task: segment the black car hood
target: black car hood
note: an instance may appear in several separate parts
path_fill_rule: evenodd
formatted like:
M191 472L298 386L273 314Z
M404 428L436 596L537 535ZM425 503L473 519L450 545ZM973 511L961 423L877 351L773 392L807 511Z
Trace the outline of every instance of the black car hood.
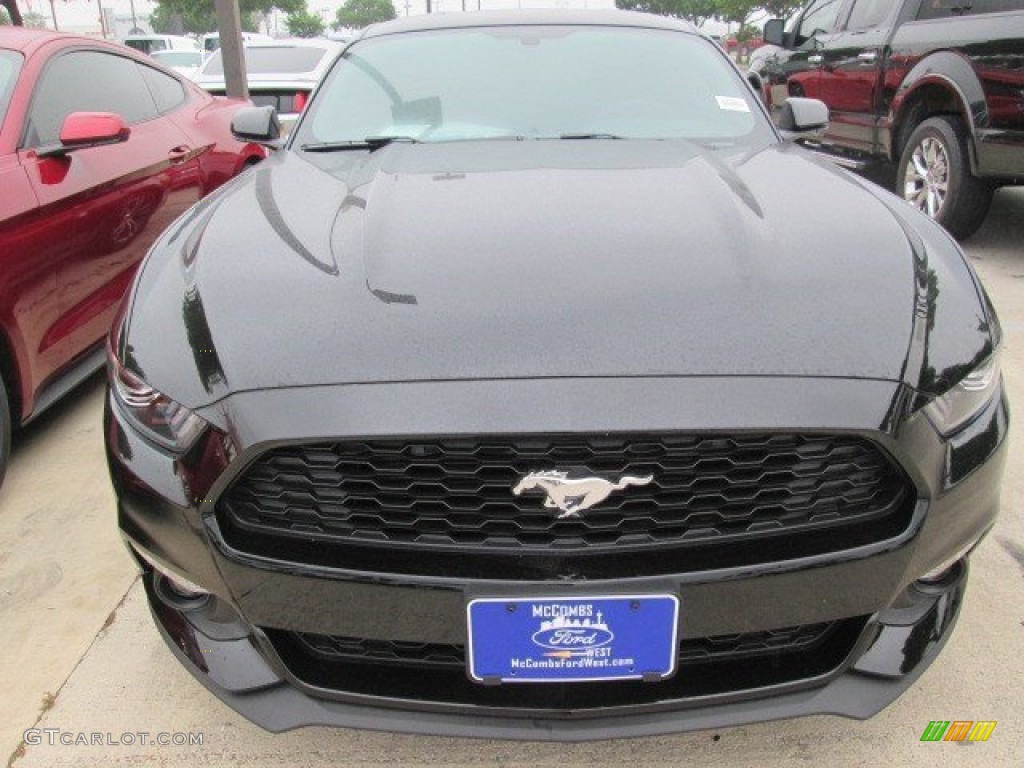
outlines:
M340 153L308 159L288 150L258 166L203 203L170 230L148 259L136 286L124 357L148 382L193 408L235 391L303 385L434 380L601 376L809 376L902 380L920 301L922 264L891 204L849 176L791 145L774 145L753 153L710 152L682 142L536 141L389 146L372 153ZM963 264L947 291L976 291ZM977 319L968 313L964 329L977 345Z

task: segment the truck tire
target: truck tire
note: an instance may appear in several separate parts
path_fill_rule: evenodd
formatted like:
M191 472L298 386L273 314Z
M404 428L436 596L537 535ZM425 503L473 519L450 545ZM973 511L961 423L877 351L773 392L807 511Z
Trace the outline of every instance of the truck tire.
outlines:
M929 118L916 127L903 150L898 169L896 192L939 223L957 239L968 238L980 227L989 210L994 190L992 185L972 175L970 168L967 145L967 131L959 117L943 115Z
M2 485L11 448L11 418L8 398L2 377L0 377L0 485Z

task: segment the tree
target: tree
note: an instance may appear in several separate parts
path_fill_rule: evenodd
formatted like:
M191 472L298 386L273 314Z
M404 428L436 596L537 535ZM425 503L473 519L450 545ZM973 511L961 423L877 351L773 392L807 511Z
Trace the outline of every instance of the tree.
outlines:
M806 4L806 0L766 0L761 3L761 8L768 14L769 18L779 18L786 19L792 14L801 8Z
M31 11L22 15L23 24L26 28L41 29L47 28L47 17L46 17L39 13Z
M13 25L19 26L23 26L23 20L19 9L18 9L16 0L0 0L0 3L6 11L6 13Z
M6 25L10 25L11 23L10 17L4 7L0 6L0 26Z
M307 8L303 8L293 12L286 17L286 24L290 34L297 37L308 38L316 37L322 35L325 30L325 25L319 14L310 12Z
M337 11L335 23L335 27L362 28L374 23L395 19L396 15L395 9L391 0L346 0L345 4Z
M687 20L699 27L706 21L717 15L718 7L721 3L714 0L616 0L616 7L621 9L638 11L679 18Z
M762 0L719 0L716 4L718 8L716 15L721 21L738 24L737 40L743 42L751 36L753 28L749 24L749 19L762 7Z
M216 14L214 0L156 0L157 7L150 18L150 22L156 32L164 34L204 34L217 30ZM247 31L256 31L258 27L258 19L276 8L287 14L302 10L305 6L305 0L239 0L242 28Z
M216 28L215 15L211 17L190 17L187 22L182 12L165 4L158 4L151 15L149 21L155 33L162 34L183 35L187 31L198 34L202 34Z

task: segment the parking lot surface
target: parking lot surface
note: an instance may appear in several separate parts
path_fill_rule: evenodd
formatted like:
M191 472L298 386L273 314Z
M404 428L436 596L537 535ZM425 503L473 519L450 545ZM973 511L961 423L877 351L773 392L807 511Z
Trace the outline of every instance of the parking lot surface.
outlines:
M1021 691L1024 687L1024 481L1020 417L1013 422L1000 521L972 560L972 577L960 623L942 655L910 692L869 722L819 717L665 737L571 745L478 741L314 728L273 736L246 722L205 691L168 652L150 619L135 570L118 537L102 445L103 378L97 376L19 435L0 502L0 746L18 768L33 766L362 765L620 765L637 760L643 765L743 766L748 765L1021 765L1024 761ZM998 192L991 216L966 249L1000 312L1005 334L1004 372L1013 406L1024 405L1024 189ZM998 722L988 742L968 745L919 741L930 720L982 720Z

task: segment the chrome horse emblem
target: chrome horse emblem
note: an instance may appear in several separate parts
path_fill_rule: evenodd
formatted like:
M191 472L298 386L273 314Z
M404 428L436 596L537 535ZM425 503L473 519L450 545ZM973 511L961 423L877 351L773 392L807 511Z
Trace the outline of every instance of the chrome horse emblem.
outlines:
M513 494L519 496L525 491L541 488L547 495L543 507L562 511L556 518L561 519L579 517L580 513L606 500L613 492L622 490L629 486L643 486L652 482L653 475L642 477L624 476L615 482L596 477L569 479L566 472L553 470L547 471L532 472L524 477L513 489Z

